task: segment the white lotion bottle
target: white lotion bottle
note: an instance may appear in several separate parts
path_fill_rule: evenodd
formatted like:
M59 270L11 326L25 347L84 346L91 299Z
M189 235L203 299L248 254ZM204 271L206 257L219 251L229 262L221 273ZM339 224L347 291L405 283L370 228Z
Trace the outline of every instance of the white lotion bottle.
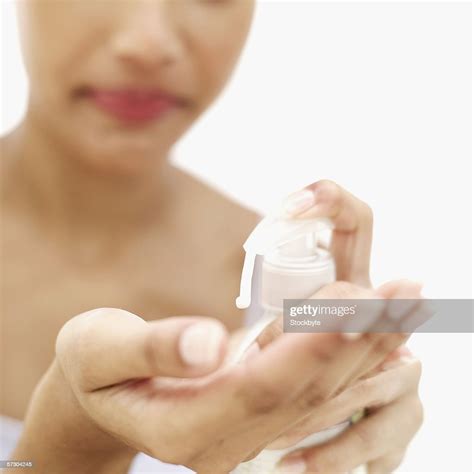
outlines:
M257 225L244 244L244 248L246 252L240 288L240 294L235 303L240 308L246 308L250 305L253 269L256 255L263 255L261 290L262 316L246 335L231 359L231 363L238 363L263 329L272 321L283 313L283 299L302 299L310 297L323 286L334 281L336 273L334 261L329 251L321 245L322 241L328 243L333 225L329 219L322 218L312 219L289 219L278 216L268 216ZM336 436L350 426L351 418L323 431L312 434L290 448L275 450L264 450L252 460L242 463L233 470L232 474L270 474L282 472L277 469L277 463L284 455L296 449L316 445L327 441ZM352 474L366 474L365 466L359 466Z

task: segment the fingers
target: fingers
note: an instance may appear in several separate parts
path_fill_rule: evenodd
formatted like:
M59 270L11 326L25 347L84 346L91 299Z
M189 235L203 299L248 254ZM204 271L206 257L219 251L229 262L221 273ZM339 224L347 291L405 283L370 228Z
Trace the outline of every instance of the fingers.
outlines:
M359 363L359 358L363 357L369 349L367 344L358 344L356 350L337 333L302 333L284 334L278 337L278 330L272 344L268 344L261 352L246 361L247 370L246 395L250 397L252 403L261 403L264 399L266 404L274 405L279 399L289 399L319 374L319 391L313 395L322 399L330 396L343 380L351 374L352 368ZM370 296L370 291L345 282L337 282L326 286L317 293L314 297L330 298L366 296ZM276 329L273 323L267 331L267 335ZM291 353L291 360L287 359Z
M245 377L243 378L241 395L253 412L260 413L269 412L287 401L303 390L304 386L314 377L321 372L328 360L332 360L345 342L336 334L330 333L285 334L254 356L244 361L245 369ZM325 380L321 385L320 395L321 400L329 397L334 385L331 381ZM328 367L326 377L336 377Z
M267 409L281 399L289 399L299 393L301 398L300 405L306 405L307 410L314 408L368 371L382 362L387 356L407 339L407 335L398 333L366 333L348 343L347 333L288 334L278 335L279 331L273 323L266 331L267 336L261 338L267 344L262 351L247 359L248 380L247 385L252 388L245 392L251 403L258 405L264 402ZM322 287L313 297L334 299L347 298L373 297L373 291L355 286L346 282L338 282ZM385 309L384 300L378 299L371 306L373 313L368 320L375 321ZM269 341L272 337L276 337L271 345ZM287 358L291 353L291 361Z
M421 404L417 396L411 394L397 400L391 404L383 407L375 413L357 423L329 442L288 455L281 463L282 473L291 461L295 465L305 466L300 472L347 472L362 464L379 459L391 453L403 451L421 426L423 415Z
M190 377L208 373L216 369L224 358L227 342L227 334L222 324L211 318L183 317L169 318L149 323L135 315L126 311L112 308L103 308L84 313L70 320L61 330L57 338L56 347L57 356L71 383L85 391L91 391L128 380L158 376Z
M371 287L369 273L372 236L373 218L372 210L368 205L334 182L329 180L320 180L289 196L285 202L284 207L286 212L290 217L301 218L330 217L335 226L332 239L331 250L336 262L337 279L359 284Z
M384 361L390 353L405 342L408 336L400 333L385 333L379 334L368 332L355 339L348 339L346 333L297 333L276 335L274 340L242 364L245 372L237 397L242 401L247 411L256 415L279 411L280 415L271 422L273 433L278 433L278 425L282 428L280 432L287 431L289 426L293 425L351 385L366 371L370 370ZM337 282L326 286L315 295L326 298L371 297L374 291L358 287L346 282ZM386 306L383 299L377 299L383 304L373 305L374 315L373 320L377 320L377 311L383 315ZM364 406L359 397L358 405L353 407L347 414L348 418L355 410ZM336 422L340 421L346 416L342 416Z
M276 367L282 366L291 371L286 386L293 388L286 393L292 397L285 399L269 381L262 388L257 377L252 380L252 389L246 393L254 398L250 404L255 413L270 412L277 405L284 407L284 415L278 419L283 422L280 433L290 433L287 437L272 445L273 449L289 446L311 434L348 418L359 409L366 406L376 407L385 404L411 390L416 390L421 372L421 364L416 360L401 360L399 364L410 363L410 368L401 368L397 377L392 378L393 374L380 376L386 380L381 385L370 379L361 384L352 385L354 381L360 378L361 361L370 360L373 365L378 365L392 352L402 344L404 336L399 334L387 334L379 335L375 343L370 339L371 333L363 340L344 342L337 347L335 346L342 338L332 340L326 339L318 339L319 360L314 362L312 373L307 377L311 380L297 392L299 373L293 381L290 376L295 372L292 364L293 358L275 362ZM310 430L297 423L307 419L308 413L313 413L317 425ZM274 344L263 350L263 354L278 344ZM346 392L350 387L354 387L350 395ZM333 399L338 401L337 405L330 405ZM392 369L389 365L385 369Z
M387 356L385 360L365 375L362 376L361 379L369 378L378 375L381 370L386 370L392 366L398 366L402 362L406 361L408 362L414 358L414 357L410 349L404 344L397 348Z
M354 231L362 224L371 224L371 212L369 207L362 201L333 181L324 179L308 185L304 189L290 195L286 200L284 204L284 208L287 214L291 217L297 218L330 217L333 221L337 229L342 231Z
M370 354L375 350L370 340L353 342L340 337L339 333L304 333L302 334L285 334L257 354L244 362L246 374L242 393L253 411L260 413L270 411L283 404L288 404L287 415L293 422L328 400L355 378L362 360L368 356L378 361L383 360L401 341L394 336L388 335L384 353L379 343L374 356Z
M376 375L359 381L311 412L312 413L270 445L272 449L279 449L294 445L311 434L321 431L348 419L361 408L366 407L370 410L387 405L407 394L416 392L421 374L421 364L419 360L413 357L405 357L397 361L393 360Z
M387 298L385 311L383 316L385 325L389 320L393 321L394 329L400 320L417 320L419 313L425 316L425 309L419 303L421 284L410 280L402 279L403 280L392 281L378 288L375 293L382 297ZM390 357L396 357L396 353L390 352L385 359L376 361L368 357L360 367L359 377L366 377L373 373L377 372L377 366L388 361ZM399 333L393 332L392 336L388 333L382 332L374 332L369 335L376 348L380 341L384 341L389 337L399 337ZM395 346L393 350L397 350L401 346ZM411 331L416 325L411 325ZM398 330L404 332L403 327ZM405 340L410 336L407 334Z
M405 279L391 281L379 287L375 292L348 282L339 281L331 285L325 285L313 295L309 299L388 299L413 299L413 304L409 305L394 304L391 300L383 303L388 305L387 311L393 313L389 316L393 319L401 319L407 315L416 305L420 297L421 283ZM283 317L281 316L266 326L258 336L257 341L260 348L263 348L279 337L283 332ZM374 307L373 315L364 314L364 327L369 328L372 323L374 323L380 312L377 307L379 302L375 301L367 309ZM334 326L334 330L339 329Z
M367 375L386 359L388 355L408 339L409 335L398 330L395 322L391 332L381 332L377 330L380 321L385 324L388 317L387 312L392 311L392 319L408 319L416 316L417 307L411 308L392 306L394 300L382 298L376 292L346 283L340 282L337 286L337 298L346 299L361 299L373 301L364 301L363 312L357 320L349 321L343 327L336 329L342 331L341 336L353 339L352 347L354 359L358 364L352 374L354 378L348 381L349 383ZM391 283L391 291L386 293L387 296L413 298L419 296L419 285L408 280L401 280ZM313 298L326 298L331 299L331 286L329 285L320 290ZM367 331L359 333L349 333L354 324L358 331ZM403 313L408 310L408 314ZM356 359L359 354L360 358Z

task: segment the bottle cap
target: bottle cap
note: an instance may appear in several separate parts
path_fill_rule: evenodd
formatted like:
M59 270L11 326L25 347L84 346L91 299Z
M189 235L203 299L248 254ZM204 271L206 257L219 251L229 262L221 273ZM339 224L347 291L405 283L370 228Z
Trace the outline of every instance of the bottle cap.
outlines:
M329 218L293 219L277 215L270 215L263 219L255 228L244 243L243 247L246 253L242 273L240 287L240 294L236 299L236 306L241 309L246 308L250 305L251 299L251 288L252 278L256 255L264 255L293 242L298 241L304 243L305 241L316 247L318 243L318 235L322 232L335 227ZM307 251L307 247L301 244L296 247L292 246L291 250L293 257L299 253L304 256ZM308 239L303 239L303 237L308 237Z

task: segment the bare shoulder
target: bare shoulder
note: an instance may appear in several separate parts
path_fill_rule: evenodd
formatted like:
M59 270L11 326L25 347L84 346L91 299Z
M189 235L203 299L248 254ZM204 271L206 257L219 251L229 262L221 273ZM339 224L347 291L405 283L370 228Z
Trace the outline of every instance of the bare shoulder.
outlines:
M179 178L184 197L187 201L186 206L199 222L196 228L203 233L204 238L213 238L217 245L221 245L224 252L236 253L242 257L242 245L261 217L257 212L242 205L210 185L186 172L179 170Z
M181 241L180 254L185 256L187 275L193 281L192 288L192 314L204 314L218 317L232 332L243 324L243 312L235 307L234 301L238 294L244 255L243 243L261 218L257 213L245 207L201 180L179 170L179 176L174 176L174 181L179 188L179 212L177 238L184 237ZM180 288L186 286L185 282L180 282Z

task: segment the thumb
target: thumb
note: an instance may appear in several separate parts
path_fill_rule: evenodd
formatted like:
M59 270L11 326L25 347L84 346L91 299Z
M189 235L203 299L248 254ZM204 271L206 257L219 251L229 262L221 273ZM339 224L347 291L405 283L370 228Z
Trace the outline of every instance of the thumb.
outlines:
M133 379L147 378L155 376L188 377L200 376L214 371L223 361L227 347L228 334L224 326L214 318L194 317L172 317L151 322L147 322L138 316L123 310L111 308L102 308L80 314L66 323L58 334L56 345L56 353L61 366L71 384L85 391L91 391Z

